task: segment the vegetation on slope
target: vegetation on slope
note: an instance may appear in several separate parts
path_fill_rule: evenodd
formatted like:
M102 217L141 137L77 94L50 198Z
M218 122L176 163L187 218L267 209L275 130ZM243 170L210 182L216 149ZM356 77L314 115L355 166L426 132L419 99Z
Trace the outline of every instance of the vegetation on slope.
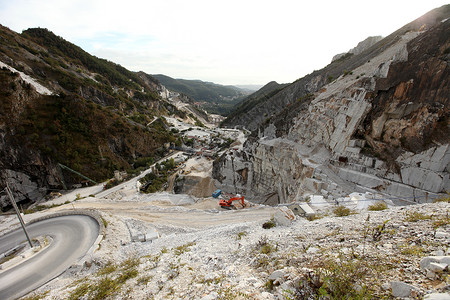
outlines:
M112 176L113 171L132 169L143 158L158 158L164 155L166 144L175 141L175 137L168 130L162 119L157 118L162 115L185 114L160 98L157 93L155 81L148 76L143 78L119 65L91 55L44 28L27 29L20 35L4 27L0 27L0 36L2 40L0 47L0 60L32 77L53 91L54 95L49 96L38 94L31 85L22 80L19 75L5 68L0 70L0 89L1 101L0 123L6 125L1 130L4 135L4 139L0 146L1 159L0 168L22 172L35 179L40 186L57 186L61 179L56 168L57 163L61 163L97 181L104 180ZM64 171L64 179L78 183L81 178L74 178Z

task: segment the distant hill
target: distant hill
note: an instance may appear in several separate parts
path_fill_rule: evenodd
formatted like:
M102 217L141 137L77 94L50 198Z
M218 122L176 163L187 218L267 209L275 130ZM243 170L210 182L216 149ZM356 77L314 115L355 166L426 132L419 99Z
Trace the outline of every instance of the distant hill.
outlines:
M225 115L230 112L233 106L234 106L252 92L233 86L226 86L209 82L198 80L175 79L165 75L160 74L152 76L156 78L165 86L170 90L184 94L190 97L200 104L200 106L209 112Z

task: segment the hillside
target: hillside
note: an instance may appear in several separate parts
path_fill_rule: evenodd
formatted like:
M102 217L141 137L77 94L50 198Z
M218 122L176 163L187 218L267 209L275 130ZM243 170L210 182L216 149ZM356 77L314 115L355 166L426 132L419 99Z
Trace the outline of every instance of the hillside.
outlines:
M402 203L427 202L450 189L450 140L449 136L450 116L449 64L450 34L450 4L430 12L393 33L358 55L351 55L297 81L245 111L236 114L223 122L229 127L240 126L254 130L243 150L225 154L214 163L213 177L218 180L222 189L240 193L261 203L275 204L306 200L309 194L319 194L332 201L356 191L363 193L381 193L397 199Z
M0 47L0 94L2 100L0 104L0 153L1 187L9 181L18 200L24 203L40 199L51 189L61 188L63 179L69 184L78 183L84 179L65 171L61 172L56 164L61 163L96 181L102 181L112 176L115 170L130 170L141 165L141 161L150 161L162 156L166 150L164 145L177 140L159 117L165 115L178 115L182 118L187 115L159 95L164 88L156 79L129 71L121 66L109 61L95 57L46 29L37 28L25 30L21 35L1 26L0 31L1 42ZM1 206L8 204L3 194L0 200Z
M198 102L201 107L211 113L224 114L228 114L233 107L235 105L241 101L245 96L249 94L249 91L232 86L226 86L217 84L210 82L206 82L199 80L195 80L175 79L165 75L152 75L156 78L165 86L169 89L186 95Z
M239 117L246 112L257 106L258 104L268 100L269 99L278 92L288 85L286 84L278 84L277 82L273 81L267 84L257 91L248 96L241 101L241 103L235 106L229 115L220 125L226 127L229 125L231 126L235 122L235 119ZM269 116L266 112L265 115L267 117ZM272 114L269 115L272 116Z
M429 28L447 18L450 10L450 6L448 5L435 9L406 25L357 55L350 53L331 63L322 69L315 71L297 80L278 93L269 98L257 103L244 112L237 114L230 115L229 120L225 121L226 126L232 128L236 126L244 127L252 131L257 129L262 124L266 122L267 116L275 115L280 112L288 106L294 104L298 100L307 98L310 94L318 92L323 87L343 75L348 74L356 68L366 63L393 45L406 33L412 31L418 31L422 28Z

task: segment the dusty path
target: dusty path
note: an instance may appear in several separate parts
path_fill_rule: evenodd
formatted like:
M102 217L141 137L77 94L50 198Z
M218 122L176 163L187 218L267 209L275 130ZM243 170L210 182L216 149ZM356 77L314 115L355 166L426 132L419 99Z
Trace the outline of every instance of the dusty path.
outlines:
M87 201L74 203L75 209L94 209L108 214L113 216L132 217L139 220L157 225L196 228L200 228L214 226L224 224L230 224L242 222L246 222L261 221L270 219L275 212L275 208L270 207L252 208L240 210L223 210L218 207L217 201L206 199L190 205L176 206L163 202L156 201L152 202L120 201L116 202L96 201L89 202ZM72 205L64 205L53 210L58 210L71 208L73 209Z

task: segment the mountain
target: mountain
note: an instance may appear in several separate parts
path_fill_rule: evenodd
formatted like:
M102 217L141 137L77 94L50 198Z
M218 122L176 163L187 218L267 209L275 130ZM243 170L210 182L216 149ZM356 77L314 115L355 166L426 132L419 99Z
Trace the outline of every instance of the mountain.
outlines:
M156 79L145 73L134 73L115 63L93 56L46 29L39 28L27 29L21 35L1 25L0 68L0 185L4 186L9 183L18 201L26 202L40 200L49 190L62 188L64 181L68 184L81 182L81 178L57 167L62 164L98 182L111 178L115 170L132 170L146 161L157 159L165 153L167 143L175 142L176 138L167 128L161 116L174 115L184 118L187 114L159 95L166 89ZM6 196L0 195L0 208L8 204Z
M226 86L204 81L196 80L175 79L168 76L159 74L160 75L152 75L170 90L184 94L193 99L200 104L200 106L209 112L220 114L227 114L231 110L233 106L240 102L244 97L251 93L247 90L241 89L234 86Z
M235 106L227 118L222 122L221 126L225 126L234 124L236 118L238 118L247 111L270 98L285 87L288 85L286 84L279 84L273 80L267 84L257 91L248 96L240 102L242 103ZM268 113L265 113L266 118Z
M214 163L213 175L219 182L223 190L243 194L248 198L264 203L273 204L305 200L310 193L332 199L337 199L356 191L399 201L403 203L428 202L450 189L450 100L449 64L450 60L450 5L445 5L430 12L403 27L359 54L352 54L333 62L329 65L302 78L267 97L255 102L244 110L238 111L223 122L228 127L240 126L253 131L242 151L235 151L225 154Z
M269 99L260 102L256 105L248 110L238 115L230 115L230 120L226 121L228 127L244 127L249 130L257 130L258 126L266 122L267 116L276 114L280 112L288 106L309 95L319 91L323 86L332 82L341 76L350 72L356 68L366 63L375 57L388 49L400 39L406 33L412 31L418 31L422 26L429 27L434 25L444 19L448 16L448 6L444 6L436 9L399 29L363 52L357 55L349 54L331 63L322 69L313 72L297 80Z
M384 38L381 36L371 36L360 42L359 42L357 46L351 49L347 52L335 55L332 59L332 62L340 59L347 55L349 55L353 54L357 55L369 48L371 47L378 42Z

